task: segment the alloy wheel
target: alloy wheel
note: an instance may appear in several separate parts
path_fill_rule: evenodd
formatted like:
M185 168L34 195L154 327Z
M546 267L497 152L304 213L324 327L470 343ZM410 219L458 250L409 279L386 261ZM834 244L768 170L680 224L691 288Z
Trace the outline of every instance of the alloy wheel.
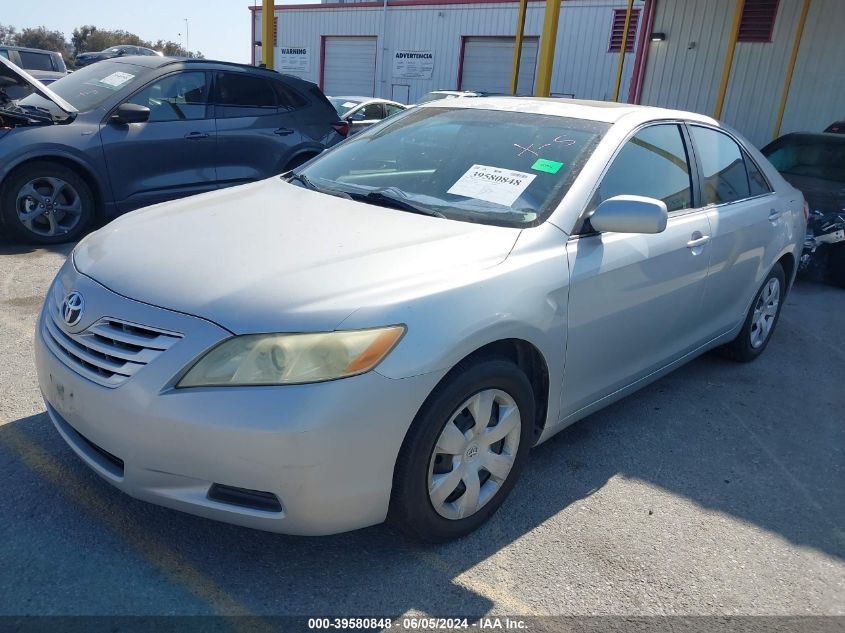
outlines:
M755 306L752 316L750 334L752 348L756 349L762 346L768 338L778 312L780 297L780 281L775 277L771 277L761 291Z
M491 500L510 474L519 447L521 427L520 411L515 401L507 392L496 389L488 389L475 394L460 406L441 431L431 457L428 472L428 488L431 504L438 514L445 518L455 520L465 518L475 513Z
M46 237L51 237L66 234L77 226L82 216L82 200L74 187L63 179L55 177L39 177L28 182L19 190L16 200L16 210L18 218L24 227L34 234Z

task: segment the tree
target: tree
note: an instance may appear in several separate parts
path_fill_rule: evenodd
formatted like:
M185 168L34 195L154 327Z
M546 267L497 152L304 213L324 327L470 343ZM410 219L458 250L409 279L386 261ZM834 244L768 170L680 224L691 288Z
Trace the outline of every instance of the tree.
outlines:
M16 28L13 26L7 26L0 23L0 45L13 45L16 37Z

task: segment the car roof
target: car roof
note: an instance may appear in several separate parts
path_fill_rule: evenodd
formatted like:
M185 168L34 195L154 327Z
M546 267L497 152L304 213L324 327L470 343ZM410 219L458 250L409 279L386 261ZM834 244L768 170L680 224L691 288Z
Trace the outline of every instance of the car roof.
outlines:
M209 66L216 67L223 67L252 72L267 73L276 76L294 77L290 75L283 75L274 70L251 65L215 60L182 57L154 56L147 56L133 55L107 60L114 63L129 63L133 65L151 68L159 68L176 64Z
M54 55L61 55L56 51L48 50L29 47L13 46L1 45L0 49L9 50L32 52L46 53Z
M331 98L344 100L351 101L356 101L362 103L366 103L373 102L394 104L399 105L404 105L392 100L376 97L352 96L332 96Z
M710 117L692 112L622 103L547 97L521 97L492 96L481 98L460 98L443 101L426 102L418 107L449 108L457 107L534 113L614 123L625 117L636 115L641 120L682 119L715 125L719 123Z
M837 133L813 132L794 132L783 135L772 141L769 145L779 144L785 141L823 141L838 144L845 144L845 135Z

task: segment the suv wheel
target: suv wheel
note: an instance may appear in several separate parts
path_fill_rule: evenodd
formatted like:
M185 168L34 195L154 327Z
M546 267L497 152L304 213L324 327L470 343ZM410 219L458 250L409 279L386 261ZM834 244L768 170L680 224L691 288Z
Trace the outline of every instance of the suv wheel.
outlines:
M52 244L75 240L87 229L95 214L95 199L87 183L73 170L63 165L50 162L40 162L27 165L13 172L5 182L0 197L0 209L6 229L13 235L25 241L40 244Z

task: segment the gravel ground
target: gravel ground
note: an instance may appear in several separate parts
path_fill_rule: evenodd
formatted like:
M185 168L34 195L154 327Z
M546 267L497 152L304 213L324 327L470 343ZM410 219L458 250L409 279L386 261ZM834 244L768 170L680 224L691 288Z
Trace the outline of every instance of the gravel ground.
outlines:
M48 614L105 615L375 615L395 618L406 613L440 615L845 615L845 389L845 290L799 282L787 302L776 334L763 358L742 366L708 354L636 394L567 429L533 452L532 460L509 500L486 527L458 542L435 547L412 544L381 526L329 538L286 537L217 523L139 502L108 486L79 461L48 422L37 386L31 351L34 325L45 290L70 248L35 249L0 242L0 479L5 493L0 518L0 615Z

